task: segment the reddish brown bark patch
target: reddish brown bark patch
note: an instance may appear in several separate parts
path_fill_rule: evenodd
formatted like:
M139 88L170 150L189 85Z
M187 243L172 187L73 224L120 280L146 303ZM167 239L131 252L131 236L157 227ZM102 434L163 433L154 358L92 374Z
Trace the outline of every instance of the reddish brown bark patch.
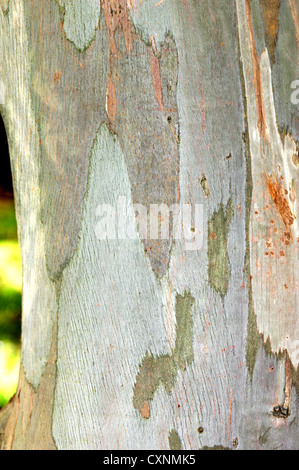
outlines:
M141 410L140 408L141 416L145 419L149 419L150 415L150 408L149 403L147 400L142 407L141 406Z
M292 232L291 231L291 227L294 223L295 217L293 214L286 196L286 191L282 184L277 180L274 171L272 175L264 175L265 181L270 195L281 218L285 226L286 230L286 234L287 238L293 242Z
M106 25L109 36L110 44L110 49L113 54L117 55L117 46L115 40L115 36L116 30L120 27L123 33L125 41L126 47L128 53L132 51L133 47L133 39L127 4L127 0L101 0L101 7L104 9Z
M59 70L57 71L56 71L53 77L53 79L54 83L58 84L61 78L62 74L63 73Z
M164 109L163 103L162 84L161 80L160 63L159 59L155 55L153 50L151 48L150 53L151 68L152 70L153 80L155 95L155 97L159 106L160 110L163 111Z

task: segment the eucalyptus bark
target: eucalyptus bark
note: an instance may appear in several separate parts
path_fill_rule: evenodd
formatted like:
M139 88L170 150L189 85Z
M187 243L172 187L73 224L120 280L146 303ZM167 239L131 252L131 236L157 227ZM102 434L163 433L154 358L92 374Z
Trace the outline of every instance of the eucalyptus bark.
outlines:
M299 0L142 0L5 0L0 1L0 75L3 97L0 109L8 134L23 268L22 356L19 383L15 398L0 412L0 440L3 449L299 449L299 429L298 212L298 94L293 87L299 73ZM179 219L173 219L167 239L153 240L149 234L144 238L131 203L150 209L152 204L180 207ZM128 203L123 216L131 230L131 237L115 236L99 241L99 209L105 204L117 208L122 197ZM187 232L181 217L186 204L202 206L202 219ZM186 243L193 236L200 235L201 248L186 250ZM177 228L183 226L181 240L174 235Z

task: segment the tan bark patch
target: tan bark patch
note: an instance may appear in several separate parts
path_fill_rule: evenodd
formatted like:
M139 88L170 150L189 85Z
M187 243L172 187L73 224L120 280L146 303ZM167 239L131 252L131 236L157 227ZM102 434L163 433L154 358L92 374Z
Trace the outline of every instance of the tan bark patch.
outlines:
M16 394L13 399L11 412L7 421L4 433L3 445L3 449L6 450L11 450L14 442L16 425L18 418L20 406L20 388L22 379L20 376L19 382L18 389Z
M275 47L277 39L278 30L279 24L278 17L281 0L260 0L260 3L263 19L265 31L265 37L266 43L269 53L271 64L275 63Z
M4 440L4 450L57 450L52 435L52 419L54 396L56 381L56 362L57 350L56 346L57 330L56 324L53 330L52 343L48 362L45 368L45 373L36 392L26 379L23 366L21 365L18 389L12 405L13 407L5 427Z
M4 436L6 425L10 416L11 412L13 408L13 401L14 397L13 396L9 403L0 410L0 450L3 450L4 444Z
M117 104L116 90L117 78L117 73L113 73L116 69L117 71L117 65L112 71L109 79L107 85L107 115L110 123L112 123L114 127L115 116Z
M146 401L143 406L140 411L141 411L141 416L145 419L149 419L150 415L150 408L149 403L150 402Z

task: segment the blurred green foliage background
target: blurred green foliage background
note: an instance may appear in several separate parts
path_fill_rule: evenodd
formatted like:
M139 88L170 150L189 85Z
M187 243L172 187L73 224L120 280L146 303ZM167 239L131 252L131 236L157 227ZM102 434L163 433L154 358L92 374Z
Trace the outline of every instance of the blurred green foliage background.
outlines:
M14 394L16 390L19 370L20 352L21 318L21 293L22 287L21 258L17 235L17 229L14 204L12 197L0 196L0 343L0 407L4 406Z

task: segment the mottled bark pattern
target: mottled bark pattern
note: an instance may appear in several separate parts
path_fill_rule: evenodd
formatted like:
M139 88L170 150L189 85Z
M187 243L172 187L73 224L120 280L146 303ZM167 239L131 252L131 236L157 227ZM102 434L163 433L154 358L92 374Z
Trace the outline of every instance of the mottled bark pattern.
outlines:
M136 36L131 54L126 54L124 40L119 39L120 58L117 62L116 93L115 113L113 127L124 150L131 183L134 203L144 205L149 211L151 204L165 204L169 207L179 202L180 197L179 182L179 131L177 101L178 58L175 43L171 38L167 37L159 52L155 49L155 42L148 46ZM149 257L154 271L161 277L167 272L172 241L172 229L168 240L157 240L151 239L149 225L148 235L145 239L145 249ZM136 69L141 72L136 74Z

